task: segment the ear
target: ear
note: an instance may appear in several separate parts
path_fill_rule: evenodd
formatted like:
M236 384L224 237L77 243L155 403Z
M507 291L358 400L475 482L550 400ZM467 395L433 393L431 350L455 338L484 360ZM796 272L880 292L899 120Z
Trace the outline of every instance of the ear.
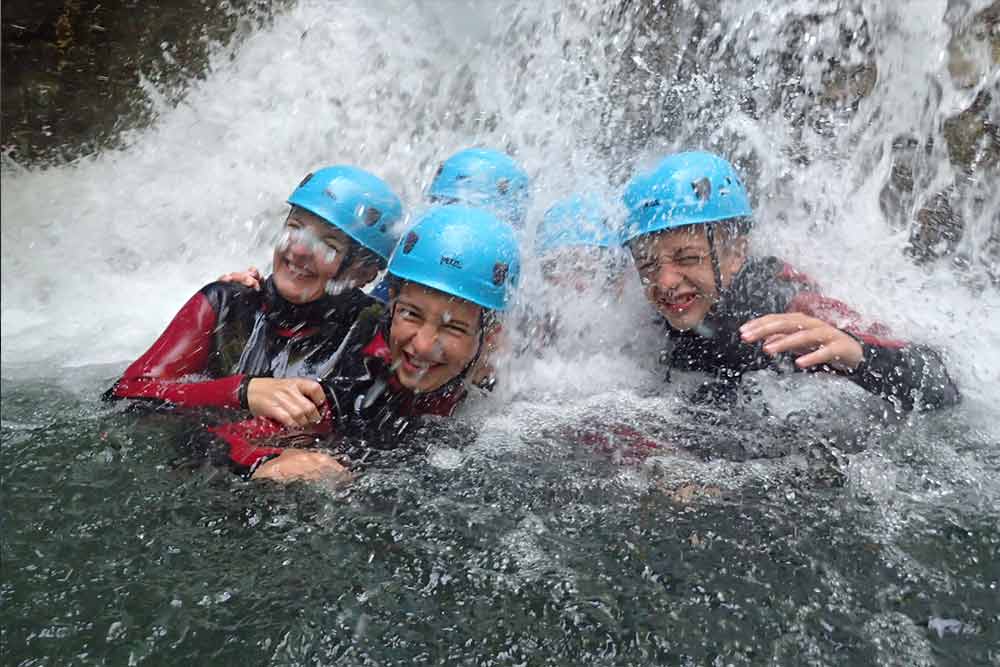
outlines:
M498 349L505 339L505 332L502 325L497 320L488 325L483 337L483 352L486 353Z
M748 249L748 239L744 236L727 241L722 259L724 267L724 273L730 276L735 275L743 266L746 260Z
M749 239L745 236L740 236L730 242L731 248L731 254L738 259L741 265L747 256L749 247Z

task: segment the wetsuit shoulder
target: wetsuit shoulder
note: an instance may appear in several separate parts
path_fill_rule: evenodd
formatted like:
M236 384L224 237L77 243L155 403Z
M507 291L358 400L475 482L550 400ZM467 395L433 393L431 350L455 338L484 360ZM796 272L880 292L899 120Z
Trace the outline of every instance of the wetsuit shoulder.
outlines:
M208 374L210 361L215 345L215 336L229 302L225 297L226 290L198 291L185 303L166 329L148 350L127 368L120 379L104 395L105 399L129 398L134 399L149 399L187 406L209 406L239 408L241 376L220 377L214 380L195 382L185 381L188 376Z
M235 304L256 309L260 306L262 299L261 292L235 282L215 281L202 287L199 291L208 301L217 313L221 312L226 308Z
M767 314L785 312L790 302L800 293L816 291L816 283L805 274L795 269L782 259L772 256L748 258L743 268L737 275L727 298L734 301L729 308L738 312L746 319Z

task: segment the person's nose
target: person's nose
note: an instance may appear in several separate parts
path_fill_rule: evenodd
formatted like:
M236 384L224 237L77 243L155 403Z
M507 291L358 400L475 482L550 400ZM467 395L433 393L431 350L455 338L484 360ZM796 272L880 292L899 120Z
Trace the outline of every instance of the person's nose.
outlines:
M675 290L680 286L684 279L682 272L671 262L663 262L658 268L657 272L654 278L654 284L657 289L661 291L667 292Z
M290 240L288 250L293 257L300 258L304 258L313 255L313 245L310 238L303 234L295 234Z
M420 357L436 361L440 355L440 346L438 340L438 327L426 322L414 333L410 343L415 353Z

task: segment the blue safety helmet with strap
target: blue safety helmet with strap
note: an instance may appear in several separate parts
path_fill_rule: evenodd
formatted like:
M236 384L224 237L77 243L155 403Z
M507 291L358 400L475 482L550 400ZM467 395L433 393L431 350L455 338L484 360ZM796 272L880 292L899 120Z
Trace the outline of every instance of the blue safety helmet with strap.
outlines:
M520 259L517 238L512 228L487 211L460 205L444 205L431 208L418 218L399 242L389 261L388 272L397 279L417 283L474 303L490 311L504 311L508 306L511 292L518 282L520 268Z
M518 228L523 228L530 199L529 177L513 158L497 150L481 148L471 148L457 152L441 164L426 194L431 203L447 204L452 203L489 209L503 220Z
M666 156L653 170L635 176L628 182L623 198L628 213L620 238L623 245L648 234L694 225L704 225L717 289L722 295L723 285L720 261L715 242L714 224L726 221L739 221L748 229L752 219L752 211L748 196L742 181L731 164L719 156L707 152L693 151Z
M402 216L402 202L384 181L371 173L355 167L342 165L323 168L306 176L287 200L289 204L306 210L339 229L359 244L387 261L398 238L397 225Z
M601 199L591 196L575 195L558 202L548 209L536 233L535 246L537 256L542 256L565 247L593 247L610 248L619 246L618 234L611 230L607 222L608 212Z
M752 217L752 209L742 181L730 163L718 156L705 152L685 152L667 156L652 170L635 176L628 182L623 198L628 213L621 237L623 244L644 235L689 225L702 224Z

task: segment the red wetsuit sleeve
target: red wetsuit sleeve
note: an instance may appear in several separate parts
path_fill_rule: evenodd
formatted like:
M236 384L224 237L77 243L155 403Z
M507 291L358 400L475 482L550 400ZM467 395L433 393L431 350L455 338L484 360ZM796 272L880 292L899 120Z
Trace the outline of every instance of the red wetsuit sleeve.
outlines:
M127 368L122 377L108 393L111 398L155 399L185 406L209 406L229 408L241 408L240 389L244 376L238 375L200 382L181 382L183 377L204 371L212 348L214 330L217 320L217 314L206 296L199 291L184 305L151 348Z
M228 447L228 455L231 462L238 470L243 470L251 474L264 459L269 459L281 454L285 448L274 446L282 437L306 433L312 436L326 435L332 433L332 422L331 413L327 405L321 409L321 423L306 431L288 429L277 421L264 417L257 417L241 421L209 427L208 431L224 441Z
M278 422L267 418L258 417L252 419L211 427L207 430L222 439L228 446L228 454L231 461L236 467L248 469L252 471L261 459L279 455L285 448L264 446L257 444L260 440L277 436L284 432L285 428Z

